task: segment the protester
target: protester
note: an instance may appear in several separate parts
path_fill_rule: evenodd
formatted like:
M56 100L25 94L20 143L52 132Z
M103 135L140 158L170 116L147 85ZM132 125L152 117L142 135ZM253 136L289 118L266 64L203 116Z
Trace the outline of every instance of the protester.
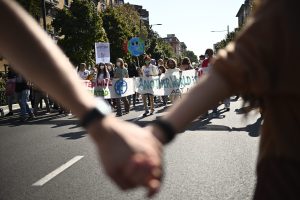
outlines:
M131 63L128 67L128 70L129 78L138 78L139 76L138 70L137 69L137 65L136 67L135 63ZM130 105L131 105L131 101L133 102L133 106L135 109L136 103L136 93L135 93L132 95L128 96L129 104Z
M90 134L98 148L100 157L106 173L112 178L119 187L125 189L143 186L148 190L149 197L159 191L161 179L161 145L148 130L144 130L136 125L120 120L108 114L109 106L105 105L104 101L93 97L86 89L81 82L68 58L62 52L40 27L41 26L23 10L15 1L7 0L0 0L0 26L6 28L0 31L0 54L4 56L11 62L16 70L35 83L55 99L73 111Z
M157 65L158 67L163 66L165 68L164 60L163 59L159 59L157 62Z
M167 70L168 68L167 63L169 59L170 58L165 57L167 58L164 58L164 65Z
M128 114L130 110L130 106L127 97L123 97L115 99L116 101L117 111L116 116L122 116L124 114ZM125 68L123 59L119 58L118 58L116 62L116 66L117 66L114 72L114 78L118 79L129 78L128 72L127 68ZM122 114L121 101L121 99L124 104L125 110Z
M86 65L85 63L81 63L79 66L78 73L79 77L83 80L87 80L90 73L87 69Z
M175 75L179 73L180 71L181 70L177 67L177 63L175 59L170 58L167 63L167 67L166 74L171 75L175 74ZM169 100L170 98L171 103L173 103L181 97L181 94L179 93L174 93L169 95Z
M4 79L4 75L1 71L0 73L0 89L6 88L5 87L6 83ZM3 117L4 115L4 111L1 107L0 109L0 116ZM2 98L1 101L3 100Z
M97 79L98 69L99 71L99 66L97 65L96 64L93 68L92 66L89 72L89 76L88 74L87 80L89 80L93 82L94 81Z
M143 77L147 77L156 76L158 75L158 70L156 66L151 64L151 57L147 55L145 55L144 60L145 64L142 68L142 73ZM142 94L142 96L144 107L145 112L144 112L143 116L146 117L149 113L147 102L147 98L148 99L150 106L150 115L152 115L153 114L155 110L154 109L154 95L149 93L145 93L147 94Z
M182 71L190 70L194 68L192 67L190 59L188 57L184 57L181 64L180 69Z
M202 72L204 75L208 75L213 65L212 62L213 62L214 54L213 50L209 48L210 49L206 49L205 54L205 59L202 63ZM217 117L218 115L218 106L220 105L216 105L213 109L212 113L212 117ZM208 117L208 112L203 115L202 114L202 118L204 118Z
M159 70L159 76L160 76L166 73L166 68L162 65L160 65L164 63L162 62L157 62L160 64L158 68ZM166 106L168 102L168 95L165 95L160 98L162 98L163 106Z
M110 75L110 78L113 79L114 77L114 69L112 63L106 63L107 69Z
M96 79L98 84L102 84L100 83L103 82L104 79L108 79L109 80L110 78L110 74L108 70L106 65L104 63L100 63L99 66L98 72L96 76L97 77ZM110 82L108 81L107 81L108 84Z
M16 74L11 67L8 67L8 70L6 84L6 93L8 105L9 111L5 116L11 116L13 115L13 111L12 106L15 100L16 94L15 95Z
M51 113L51 112L48 96L37 87L38 86L33 85L33 90L32 88L33 94L32 94L34 97L34 103L32 104L33 106L33 111L34 115L37 115L38 114L37 110L38 112L38 104L44 100L46 107L46 109L47 113Z
M199 68L202 67L202 64L205 59L205 55L200 55L199 58Z
M34 117L34 115L28 104L30 92L28 83L27 82L23 76L19 74L17 74L16 79L16 84L15 89L17 96L18 101L20 108L20 121L24 122L25 121L29 119L33 119Z

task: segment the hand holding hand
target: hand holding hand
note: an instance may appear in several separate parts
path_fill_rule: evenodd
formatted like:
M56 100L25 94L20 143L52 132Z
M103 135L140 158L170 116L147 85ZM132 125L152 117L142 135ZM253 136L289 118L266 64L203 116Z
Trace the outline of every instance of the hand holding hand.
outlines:
M152 134L148 129L143 129L133 124L119 120L119 119L111 117L106 117L101 123L101 129L106 131L103 133L99 133L99 127L95 123L88 130L94 138L99 149L99 153L106 172L122 190L143 186L148 190L148 195L149 197L157 193L161 185L162 169L162 148L161 144Z

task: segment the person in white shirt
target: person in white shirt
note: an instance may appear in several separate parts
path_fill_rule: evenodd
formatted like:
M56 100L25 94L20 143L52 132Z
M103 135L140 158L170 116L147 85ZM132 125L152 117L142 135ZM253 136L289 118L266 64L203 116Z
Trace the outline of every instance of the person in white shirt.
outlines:
M90 74L90 72L86 69L86 65L85 63L81 63L79 66L78 74L81 79L83 80L87 80L87 79Z
M145 77L158 76L159 72L157 66L151 64L151 60L150 56L146 55L144 58L145 64L142 68L142 76ZM144 117L148 115L149 113L147 102L147 98L149 97L150 109L150 114L151 116L154 112L154 95L149 93L145 93L147 94L143 94L142 96L145 112L143 115Z
M108 70L106 65L104 63L100 63L99 66L97 76L97 82L100 83L105 79L110 79L110 74Z
M177 63L175 59L170 58L167 62L167 67L168 69L166 70L166 74L170 74L182 72L181 71L177 66ZM179 97L180 99L181 95L180 93L174 93L176 94L171 94L169 97L170 100L173 104Z

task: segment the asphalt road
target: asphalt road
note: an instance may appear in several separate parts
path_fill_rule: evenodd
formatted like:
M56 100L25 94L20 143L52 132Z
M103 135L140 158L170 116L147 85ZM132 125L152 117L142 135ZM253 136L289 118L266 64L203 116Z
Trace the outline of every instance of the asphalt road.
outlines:
M80 200L108 200L112 199L119 200L134 200L145 199L145 191L141 189L125 192L120 191L105 175L100 165L93 145L90 139L80 127L76 126L77 119L55 114L41 116L31 122L20 123L14 118L0 118L0 200L65 200L69 199ZM162 190L154 199L160 200L229 199L245 200L251 199L255 184L255 167L258 148L260 121L256 121L258 117L253 111L246 120L240 113L241 101L232 103L230 112L222 113L220 117L209 120L195 120L185 133L181 134L174 142L165 148L165 176ZM165 113L164 109L158 109L155 115L140 119L142 112L141 106L121 118L137 123L144 124Z

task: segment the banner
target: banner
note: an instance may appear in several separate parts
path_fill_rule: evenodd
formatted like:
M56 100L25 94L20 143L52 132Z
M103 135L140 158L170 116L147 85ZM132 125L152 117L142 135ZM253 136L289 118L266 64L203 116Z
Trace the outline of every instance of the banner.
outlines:
M194 70L189 70L187 71L180 72L166 73L164 74L159 77L159 76L150 77L146 78L138 78L136 82L136 92L143 94L150 93L150 94L154 94L156 96L161 96L186 93L191 87L195 85L198 79L197 72Z
M135 80L132 78L126 78L122 79L112 79L114 80L105 79L102 81L95 84L94 93L95 96L98 97L102 97L106 99L110 99L117 98L125 97L131 95L135 93Z
M95 50L96 64L103 63L109 63L110 61L110 44L108 43L95 43Z
M195 85L198 79L197 72L194 70L188 70L188 71L169 73L164 74L159 76L136 78L112 79L114 80L105 79L100 82L92 82L87 80L83 81L89 92L93 93L97 97L102 97L106 99L109 99L125 97L133 94L136 92L143 94L149 93L158 96L181 94L188 92L191 87Z

